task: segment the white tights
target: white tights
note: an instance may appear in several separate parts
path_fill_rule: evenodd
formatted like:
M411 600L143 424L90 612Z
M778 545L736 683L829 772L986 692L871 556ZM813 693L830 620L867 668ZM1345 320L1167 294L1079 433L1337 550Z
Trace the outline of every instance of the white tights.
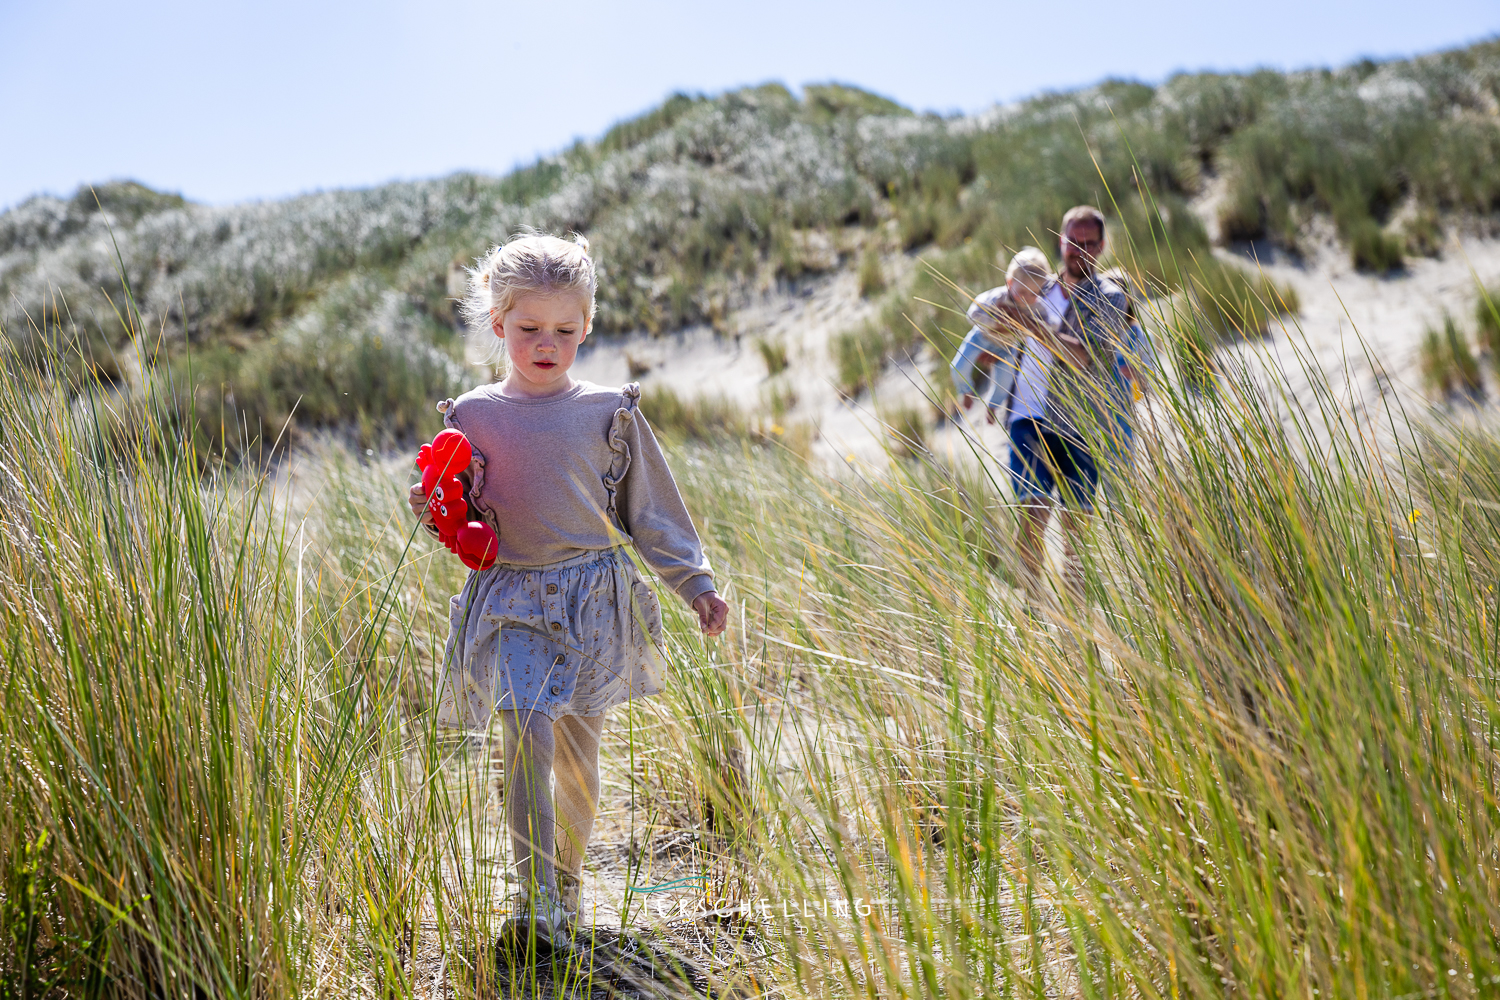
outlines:
M598 752L604 717L561 716L554 722L540 713L505 711L502 716L506 817L512 841L515 870L525 885L555 891L554 868L577 879L581 872L584 850L593 828L599 795ZM549 778L556 788L549 795Z

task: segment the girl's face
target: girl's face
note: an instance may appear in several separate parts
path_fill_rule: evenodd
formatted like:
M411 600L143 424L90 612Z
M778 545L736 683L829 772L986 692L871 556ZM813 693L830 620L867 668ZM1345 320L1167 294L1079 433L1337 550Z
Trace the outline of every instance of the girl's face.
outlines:
M1027 307L1034 305L1039 297L1039 289L1033 288L1026 279L1018 275L1017 277L1009 280L1007 286L1011 299L1019 305Z
M494 333L503 339L510 362L510 372L505 383L506 390L516 395L539 398L567 391L574 384L568 372L575 360L578 348L587 335L590 324L585 320L584 303L578 295L562 292L553 294L523 293L516 297L511 309L493 325Z

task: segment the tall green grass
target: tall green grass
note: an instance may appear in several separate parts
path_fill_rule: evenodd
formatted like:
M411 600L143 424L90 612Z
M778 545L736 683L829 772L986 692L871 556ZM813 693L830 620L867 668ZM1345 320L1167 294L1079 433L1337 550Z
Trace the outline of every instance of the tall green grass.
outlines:
M1500 291L1488 289L1482 285L1478 287L1474 311L1474 316L1480 340L1489 357L1490 365L1500 373Z
M5 499L3 556L6 674L0 704L6 809L0 819L0 995L146 997L313 996L331 981L385 995L406 995L415 987L415 953L425 939L465 940L447 959L458 983L495 979L482 963L496 918L495 831L484 822L485 768L436 740L421 710L430 701L432 657L446 628L440 598L457 584L451 567L408 560L409 519L396 515L400 485L339 456L300 458L302 500L291 497L254 469L215 465L197 453L169 393L150 392L139 402L93 390L69 399L68 384L19 379L0 388Z
M1483 396L1484 385L1478 360L1475 356L1467 338L1451 315L1444 315L1441 330L1431 326L1425 330L1419 352L1422 381L1430 393L1445 402L1460 398L1473 400Z
M749 432L749 419L737 404L722 396L701 395L685 399L668 385L655 385L642 392L640 405L649 422L659 433L671 438L688 438L735 441L746 437Z
M1493 440L1432 431L1414 455L1388 455L1322 391L1316 412L1284 412L1247 374L1230 370L1210 397L1168 390L1158 434L1142 442L1141 474L1120 485L1096 523L1088 563L1088 602L1040 623L1016 612L1009 589L987 570L985 538L1008 536L995 463L980 455L980 477L919 465L884 482L834 487L796 468L741 470L707 457L686 480L728 562L739 569L743 636L739 653L694 660L723 705L712 724L737 730L755 787L753 845L733 869L755 882L785 940L785 974L810 995L948 996L1482 996L1500 984L1500 889L1492 847L1497 831L1496 681L1499 453ZM708 717L696 684L675 695Z
M677 931L716 943L703 959L719 979L793 996L969 997L1484 996L1500 983L1496 690L1500 616L1500 446L1491 438L1431 427L1388 453L1315 374L1306 410L1277 378L1220 357L1209 394L1164 378L1137 445L1136 473L1113 482L1086 543L1086 599L1026 614L1010 579L1012 520L1002 466L982 450L953 465L918 449L880 477L832 479L780 449L682 442L673 464L735 612L725 639L703 641L685 609L666 601L672 682L664 696L615 714L604 783L635 795L641 821L622 850L634 880L673 837L693 843L688 867L708 879ZM617 969L564 962L550 979L494 955L505 845L492 815L486 754L437 738L426 714L457 565L413 533L403 499L408 470L363 464L338 448L299 452L274 478L195 455L168 392L134 398L31 377L0 386L0 543L7 672L0 693L5 810L0 813L0 989L13 996L563 995L590 975L600 990L624 988ZM658 922L622 892L627 924ZM1187 299L1178 328L1208 329Z

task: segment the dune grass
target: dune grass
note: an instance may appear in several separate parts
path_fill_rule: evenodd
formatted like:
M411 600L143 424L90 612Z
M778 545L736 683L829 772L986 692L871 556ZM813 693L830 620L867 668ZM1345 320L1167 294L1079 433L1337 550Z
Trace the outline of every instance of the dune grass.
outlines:
M1170 399L1170 446L1151 445L1140 459L1156 473L1125 486L1095 528L1086 608L1069 608L1046 626L1009 613L986 566L984 537L1007 535L992 486L919 465L890 483L830 489L794 470L740 481L712 462L687 481L716 523L730 563L755 568L741 588L750 657L699 669L718 678L755 774L757 849L744 864L781 921L796 982L811 995L1030 996L1480 996L1500 981L1495 926L1500 897L1490 842L1496 831L1496 502L1496 444L1437 432L1404 464L1387 462L1326 396L1321 414L1281 414L1247 381L1223 377L1221 393Z
M1500 374L1500 290L1492 290L1480 285L1477 290L1474 312L1474 316L1480 340L1488 355L1491 366Z
M738 405L723 396L701 395L685 398L669 386L661 384L649 387L642 393L640 405L652 427L668 438L681 438L736 441L745 438L749 432L749 418Z
M871 247L861 256L858 274L859 295L864 299L886 290L887 282L879 255L875 248Z
M773 377L781 373L788 367L790 360L784 340L778 339L758 338L755 343L756 350L760 355L766 367L768 377Z
M1428 391L1440 400L1446 402L1458 399L1475 400L1483 395L1484 385L1479 362L1469 344L1468 338L1451 315L1444 315L1440 330L1431 326L1425 330L1419 352L1419 357L1422 380Z
M664 696L615 715L608 775L649 812L626 854L643 859L653 836L691 832L705 889L680 893L693 934L725 929L743 948L714 972L736 989L815 997L1253 997L1482 996L1500 984L1496 676L1500 623L1500 442L1438 427L1385 454L1327 391L1299 411L1275 379L1220 360L1212 394L1162 379L1131 477L1115 484L1086 547L1087 600L1023 613L1009 579L1011 516L1001 468L986 454L952 467L921 451L880 478L832 480L780 450L681 442L673 465L736 611L725 639L704 642L680 606L667 608L672 683ZM170 390L132 398L30 376L0 385L0 609L8 667L0 696L5 808L0 814L0 987L9 996L211 997L560 995L602 970L571 966L547 981L497 959L492 944L506 887L487 754L435 734L425 713L459 567L414 533L403 499L408 470L366 464L333 445L272 476L195 454ZM653 919L622 892L627 924Z

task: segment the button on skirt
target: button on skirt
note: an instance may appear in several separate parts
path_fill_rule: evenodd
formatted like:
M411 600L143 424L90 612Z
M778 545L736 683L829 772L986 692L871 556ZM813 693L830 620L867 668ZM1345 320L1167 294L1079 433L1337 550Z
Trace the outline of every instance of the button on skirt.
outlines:
M566 715L599 716L615 704L660 693L663 674L661 611L657 599L623 548L589 552L548 566L493 565L489 570L471 573L462 591L450 600L450 629L438 699L438 725L469 729L487 728L493 710L534 711L553 719Z

